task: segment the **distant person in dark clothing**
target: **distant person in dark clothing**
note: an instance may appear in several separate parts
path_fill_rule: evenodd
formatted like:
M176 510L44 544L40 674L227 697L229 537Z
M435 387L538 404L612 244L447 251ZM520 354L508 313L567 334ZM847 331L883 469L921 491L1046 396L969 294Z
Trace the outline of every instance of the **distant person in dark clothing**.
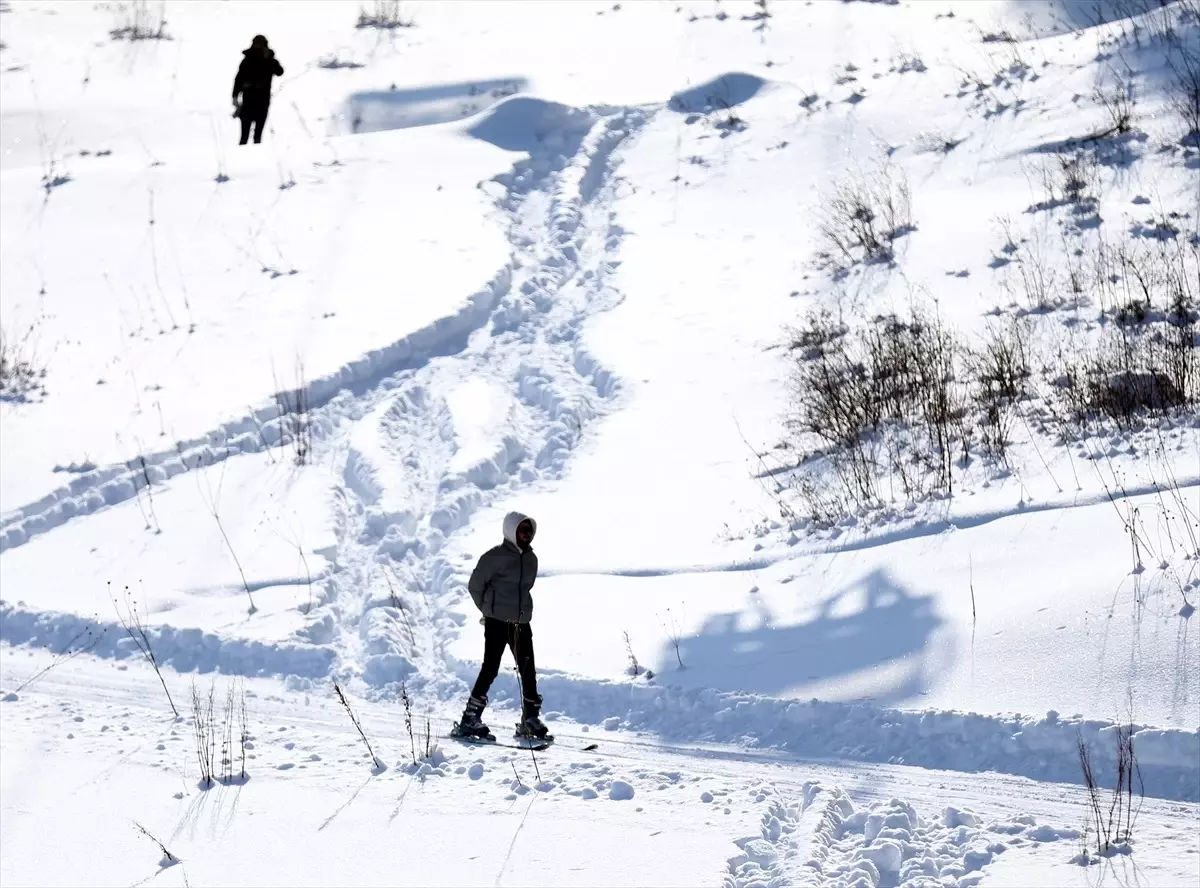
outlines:
M238 68L233 87L233 101L237 109L235 115L241 120L241 133L240 144L247 144L253 124L255 144L261 142L270 103L272 77L283 75L284 71L264 36L256 34L249 49L243 51L244 57Z

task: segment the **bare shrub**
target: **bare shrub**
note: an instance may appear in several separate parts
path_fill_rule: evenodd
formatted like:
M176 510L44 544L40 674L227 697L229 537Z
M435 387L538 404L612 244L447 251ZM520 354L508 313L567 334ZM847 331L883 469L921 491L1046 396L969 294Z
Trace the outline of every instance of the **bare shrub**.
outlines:
M410 740L410 749L412 759L414 766L417 762L415 736L414 734L412 720L412 707L411 700L407 692L405 683L401 681L401 698L405 714L405 728Z
M1169 106L1180 122L1182 131L1181 140L1183 144L1200 149L1200 53L1182 49L1177 53L1173 54L1169 61L1172 74L1167 87Z
M1032 238L1023 238L1016 244L1010 242L1006 249L1011 267L1007 269L1002 286L1017 302L1023 302L1028 311L1045 312L1060 305L1061 295L1058 272L1053 262L1053 249L1041 234L1035 233Z
M240 575L249 603L248 613L253 614L257 612L257 608L254 602L251 588L239 558L225 529L220 513L220 497L227 463L223 461L221 469L221 477L216 490L212 489L207 471L211 464L197 475L197 485L207 509L214 519L228 551ZM184 456L180 449L180 457ZM201 485L201 480L205 482Z
M1034 177L1044 195L1044 200L1030 207L1028 211L1033 212L1065 206L1094 205L1097 201L1097 194L1099 190L1099 163L1095 152L1084 145L1076 144L1071 149L1053 153L1034 168Z
M870 170L852 174L838 183L823 201L819 214L819 231L824 248L817 256L836 270L843 270L860 263L891 262L894 258L894 246L897 239L914 230L911 207L911 191L904 171L885 159Z
M1200 244L1179 238L1138 246L1122 244L1114 248L1101 244L1096 264L1103 269L1099 287L1102 319L1109 320L1097 342L1072 348L1063 359L1063 378L1058 390L1072 417L1081 423L1103 416L1123 426L1139 415L1156 415L1200 403L1200 362L1196 352L1197 307L1200 302Z
M393 30L399 28L409 28L415 25L414 19L402 15L400 0L375 0L370 9L364 6L360 6L356 27L361 29L368 28L383 30Z
M373 769L378 772L382 771L386 768L381 761L375 754L357 716L352 709L340 685L335 682L333 686L336 696L345 710L367 749L372 761Z
M1113 72L1111 76L1111 83L1097 87L1093 94L1093 101L1105 111L1107 126L1091 138L1103 138L1114 135L1123 135L1132 131L1136 110L1136 97L1134 81L1131 72L1127 70L1124 74Z
M960 346L950 329L935 315L915 306L909 318L882 317L845 335L829 337L814 356L797 358L791 381L792 409L787 424L798 437L796 450L835 476L836 493L810 473L807 488L800 491L816 515L835 509L877 506L881 502L880 483L885 480L910 500L937 491L952 492L954 448L965 444L966 393Z
M983 452L1000 460L1005 460L1015 413L1020 402L1030 395L1029 384L1032 375L1029 352L1030 329L1027 321L1022 318L1014 318L1003 324L989 324L981 349L969 355L969 360L975 402L980 412L979 425Z
M168 850L164 844L137 821L133 821L133 824L140 834L144 836L155 844L159 849L163 855L159 863L160 867L164 869L180 862L178 858Z
M222 709L219 717L216 711L216 680L211 681L207 694L202 694L193 678L191 689L191 701L193 733L200 773L199 787L207 790L217 783L224 785L243 783L248 779L246 771L246 749L250 739L245 687L240 680L232 680L227 685Z
M168 40L173 39L166 33L165 2L159 2L156 9L152 9L148 0L128 0L116 4L114 11L115 19L114 27L110 31L110 36L115 40L139 41L144 40Z
M215 682L211 684L207 696L202 696L193 678L191 689L191 697L193 732L200 773L199 787L207 789L213 786L215 778L216 750L216 727L214 714L215 700Z
M27 679L15 689L14 693L19 693L33 685L55 668L73 659L81 654L88 653L94 649L107 632L107 628L102 629L99 633L94 632L92 626L87 626L72 637L52 659L49 664Z
M309 391L305 381L304 362L297 356L294 372L294 388L287 391L279 390L278 381L274 381L277 392L275 397L280 425L280 446L290 446L295 464L302 466L310 461L313 448L313 437Z
M108 585L108 593L122 626L138 650L152 667L158 677L174 716L178 719L179 713L174 703L154 653L150 638L146 630L143 613L139 611L137 601L133 599L128 586L125 587L123 601L125 608L123 613L112 590L110 581Z
M672 614L670 606L666 610L666 619L660 617L660 622L668 639L672 645L677 658L678 668L682 670L687 668L682 660L681 651L682 633L683 629L681 621Z
M26 401L36 394L45 395L44 382L47 370L34 356L33 337L36 328L32 324L19 336L15 338L0 328L0 401Z
M629 634L626 630L623 634L627 659L629 663L628 673L636 677L643 671L633 651Z
M1144 798L1144 783L1133 744L1134 724L1128 723L1116 725L1115 734L1117 747L1116 780L1109 799L1105 801L1094 772L1090 750L1082 737L1077 739L1077 749L1084 783L1087 789L1088 815L1094 838L1096 852L1100 857L1122 852L1132 839L1134 826ZM1136 808L1134 802L1135 790L1138 798Z

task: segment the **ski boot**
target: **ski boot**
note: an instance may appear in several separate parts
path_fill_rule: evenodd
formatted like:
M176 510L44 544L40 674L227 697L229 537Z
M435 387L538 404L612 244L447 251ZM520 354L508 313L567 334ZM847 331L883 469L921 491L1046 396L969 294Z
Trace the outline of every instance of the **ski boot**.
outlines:
M487 703L487 697L482 698L471 696L464 710L461 720L453 725L450 733L452 737L469 740L494 742L496 738L481 719L481 714Z
M548 729L539 717L542 700L540 695L535 698L523 700L522 720L517 724L515 736L522 739L552 742L554 738L548 733Z

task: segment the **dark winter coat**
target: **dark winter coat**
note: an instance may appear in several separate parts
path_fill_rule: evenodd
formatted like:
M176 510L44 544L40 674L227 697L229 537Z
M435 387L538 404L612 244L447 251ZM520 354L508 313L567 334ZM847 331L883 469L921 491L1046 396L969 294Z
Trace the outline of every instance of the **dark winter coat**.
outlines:
M283 75L284 69L275 57L274 51L269 48L262 50L253 47L243 51L243 59L238 68L233 88L233 99L237 100L241 96L243 105L262 106L269 104L272 77Z
M518 512L510 512L505 517L503 524L504 542L484 553L480 558L469 580L468 589L476 605L484 616L514 623L528 623L532 617L533 605L531 590L537 577L538 559L531 546L522 551L516 540L516 529L522 521L529 520L536 536L536 521Z

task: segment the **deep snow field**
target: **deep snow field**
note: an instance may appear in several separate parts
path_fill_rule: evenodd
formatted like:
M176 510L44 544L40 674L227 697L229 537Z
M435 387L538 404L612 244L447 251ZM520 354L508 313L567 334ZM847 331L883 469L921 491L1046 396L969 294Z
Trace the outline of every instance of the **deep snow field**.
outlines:
M1197 885L1200 870L1200 422L1194 403L1123 417L1068 417L1069 363L1183 318L1161 293L1200 300L1200 142L1172 102L1179 58L1200 59L1197 3L910 0L906 2L400 2L401 27L355 26L388 3L212 1L142 3L0 3L0 312L7 377L0 408L0 884L785 885ZM855 501L834 471L840 457L790 423L812 403L813 368L854 336L915 312L979 353L997 330L1022 330L1030 364L1022 395L1004 400L1005 452L960 435L939 486L909 418L879 425L872 496ZM483 636L465 579L511 508L538 519L534 635L551 750L465 747L446 736L478 668ZM908 207L878 255L825 256L839 184L868 181ZM240 51L263 32L281 60L264 144L240 147L228 97ZM1133 736L1132 834L1099 848L1078 751L1088 749L1107 817L1120 764L1119 737ZM520 705L508 659L484 717L503 741ZM967 427L982 415L979 390L961 385ZM1200 389L1190 331L1181 372ZM216 779L204 781L199 753L212 745ZM942 353L920 348L916 363L937 368Z

